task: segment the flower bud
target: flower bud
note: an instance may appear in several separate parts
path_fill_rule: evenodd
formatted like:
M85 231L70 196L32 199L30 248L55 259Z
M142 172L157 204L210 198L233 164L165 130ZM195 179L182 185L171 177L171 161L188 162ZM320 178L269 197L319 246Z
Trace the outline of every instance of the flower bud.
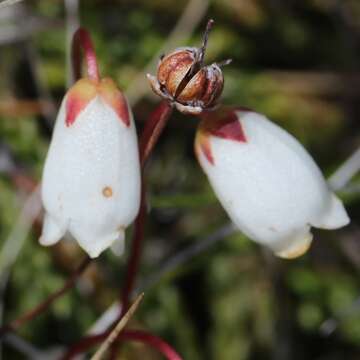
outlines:
M123 243L125 229L134 219L139 209L140 197L140 168L136 132L131 111L123 95L110 78L97 81L82 78L67 93L63 101L57 118L53 135L43 172L42 197L45 210L45 217L40 243L44 245L53 245L68 231L91 257L96 257L104 250L115 242Z
M201 48L187 47L177 49L166 56L161 58L158 65L157 73L157 77L148 74L147 77L154 92L161 97L173 103L176 108L181 112L187 114L198 114L205 110L213 108L216 104L222 92L224 84L224 80L220 65L215 63L208 66L203 66L203 60L207 42L208 34L213 21L209 21L207 29L205 33L203 44ZM227 65L230 61L224 61L222 65Z
M218 198L232 220L245 235L257 242L269 247L279 256L285 258L294 258L306 252L312 242L311 226L326 229L335 229L349 224L349 219L342 203L330 189L317 165L301 144L294 137L262 115L248 110L240 109L208 114L204 117L197 132L195 147L197 157L211 184Z

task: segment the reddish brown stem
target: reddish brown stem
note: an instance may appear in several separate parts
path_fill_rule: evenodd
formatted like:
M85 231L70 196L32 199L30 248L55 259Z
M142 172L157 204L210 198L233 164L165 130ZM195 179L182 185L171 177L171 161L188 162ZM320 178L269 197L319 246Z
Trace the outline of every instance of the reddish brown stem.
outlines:
M136 277L138 270L141 253L146 213L146 206L144 181L142 181L141 198L140 209L135 221L133 238L130 257L129 257L126 276L121 298L122 300L122 307L121 316L127 311L129 304L130 296L134 286ZM172 113L172 106L167 102L163 101L159 105L150 115L142 134L139 146L141 168L143 169L146 162L158 140L166 124Z
M118 338L116 341L126 340L144 343L155 349L165 356L169 360L182 360L182 358L170 345L160 338L158 337L143 331L125 330L120 333ZM63 360L69 360L74 358L74 356L87 350L91 347L102 341L106 339L110 332L110 330L98 335L91 336L84 338L74 346L60 359Z
M146 344L152 347L157 350L161 353L169 360L182 360L182 358L170 345L160 338L151 334L141 331L124 331L120 337L124 340L129 340L141 342Z
M26 313L4 326L0 330L0 337L4 335L6 332L15 330L22 326L25 323L33 319L40 314L46 310L51 304L65 293L75 285L76 281L79 277L85 270L90 263L91 259L87 257L81 263L77 269L64 284L61 288L52 294L45 300Z
M166 101L162 101L154 111L150 115L147 121L141 137L139 146L141 167L143 167L159 138L168 120L172 113L172 106Z
M35 189L37 185L37 183L32 177L27 175L23 172L18 170L16 170L11 173L11 177L15 185L20 189L24 191L29 194L33 192Z
M92 41L90 35L86 29L80 28L74 33L72 44L71 55L74 79L77 80L81 77L81 63L82 65L81 56L81 48L84 54L84 59L86 63L86 67L88 78L97 82L98 82L100 78L96 55Z
M134 224L134 232L132 241L131 246L131 253L127 263L126 272L125 283L122 290L121 301L122 305L121 312L121 317L125 314L129 306L130 302L130 297L135 281L139 266L140 258L142 247L142 242L144 235L144 229L146 213L145 195L145 191L144 184L142 184L141 191L141 196L140 209Z

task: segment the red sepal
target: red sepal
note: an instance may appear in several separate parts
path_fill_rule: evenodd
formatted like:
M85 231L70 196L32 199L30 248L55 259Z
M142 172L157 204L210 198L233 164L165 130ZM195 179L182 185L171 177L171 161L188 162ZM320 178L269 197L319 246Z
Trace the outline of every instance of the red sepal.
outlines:
M79 114L95 96L97 91L96 86L93 81L86 79L81 79L70 89L67 95L66 106L66 113L65 122L67 127L73 125L76 119Z
M120 90L116 86L114 82L110 78L106 78L101 81L100 90L100 94L105 102L115 111L122 122L128 127L130 126L130 117L128 105L126 99Z
M248 111L252 111L244 108L236 108L234 109L222 109L212 112L205 112L201 114L202 121L199 126L196 137L195 148L197 155L199 150L201 150L210 163L214 166L215 162L214 157L211 149L210 136L214 136L234 141L243 142L247 142L247 140L239 117L235 110Z

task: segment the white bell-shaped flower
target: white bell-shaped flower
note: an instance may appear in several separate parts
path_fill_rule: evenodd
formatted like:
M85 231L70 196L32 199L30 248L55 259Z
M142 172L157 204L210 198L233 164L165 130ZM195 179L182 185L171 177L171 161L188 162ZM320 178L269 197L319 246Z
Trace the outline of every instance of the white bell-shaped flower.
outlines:
M92 257L96 257L104 250L117 241L118 248L123 245L125 228L133 221L137 214L140 202L140 171L137 138L131 111L123 95L110 78L97 81L82 78L67 93L63 101L57 118L53 135L43 172L42 189L42 197L45 213L43 231L39 241L43 245L51 245L60 240L67 231L76 239L81 247Z
M206 115L200 125L197 133L195 147L197 157L211 184L218 198L232 220L242 232L255 241L271 248L276 255L285 258L294 258L306 252L312 242L311 226L326 229L337 229L349 223L349 219L342 203L330 189L317 165L301 144L293 136L258 113L243 109L236 109Z

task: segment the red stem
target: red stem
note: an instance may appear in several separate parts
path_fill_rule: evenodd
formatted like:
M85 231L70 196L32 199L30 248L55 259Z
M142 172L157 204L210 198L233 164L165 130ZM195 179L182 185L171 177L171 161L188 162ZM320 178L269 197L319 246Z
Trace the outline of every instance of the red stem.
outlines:
M135 221L133 238L130 257L129 258L127 268L127 273L125 279L125 284L121 295L122 303L121 317L125 314L128 309L131 293L133 290L139 266L143 240L146 211L145 192L144 181L142 181L141 198L140 209ZM142 134L139 146L140 160L142 171L146 162L164 129L166 124L172 113L172 106L167 102L163 101L158 106L150 115Z
M135 281L139 266L141 253L142 249L142 242L144 235L144 230L146 214L145 191L144 184L142 184L141 189L141 196L140 209L134 224L134 232L132 241L131 246L131 253L127 263L126 272L125 283L123 287L121 297L121 301L122 305L120 318L125 314L129 307L130 303L130 296L134 286Z
M120 336L121 339L128 340L138 341L148 345L159 351L161 353L169 360L182 360L182 358L170 345L160 338L151 334L141 331L124 331Z
M100 78L96 55L92 41L89 32L83 28L79 28L74 34L72 44L71 54L73 73L74 79L77 80L81 77L81 48L83 49L84 59L86 63L87 71L88 78L97 82L98 82Z
M165 341L158 337L143 331L133 330L123 330L119 335L116 341L126 340L144 343L155 349L165 356L169 360L182 360L182 357ZM73 347L60 360L70 360L76 355L85 351L91 347L102 341L106 339L110 332L110 330L100 334L91 336L84 338Z
M150 115L147 121L141 137L139 146L140 156L140 162L142 167L143 167L148 158L157 142L168 120L172 113L173 107L166 101L162 101L157 107Z

